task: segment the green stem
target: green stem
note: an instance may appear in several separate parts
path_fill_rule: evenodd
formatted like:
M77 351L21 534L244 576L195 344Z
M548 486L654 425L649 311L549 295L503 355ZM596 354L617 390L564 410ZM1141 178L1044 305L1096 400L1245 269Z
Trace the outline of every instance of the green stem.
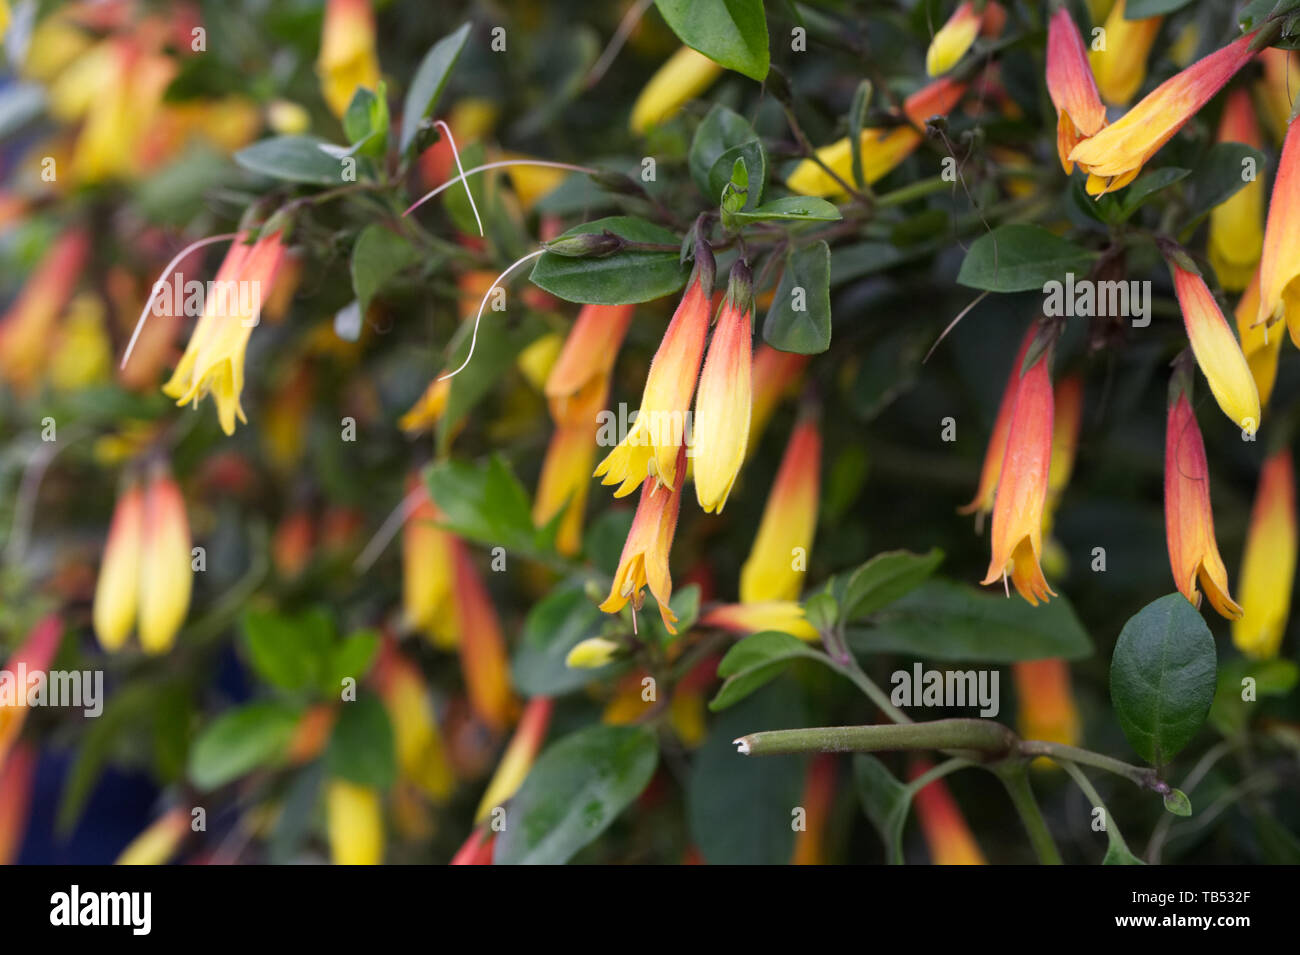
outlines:
M1040 811L1028 779L1028 763L1017 761L1002 765L997 771L1022 821L1040 863L1046 865L1061 865L1062 861L1052 836Z
M1129 856L1133 855L1108 809L1097 791L1080 768L1072 762L1062 762L1062 766L1071 776L1094 807L1098 807L1102 810L1109 847L1113 850L1118 850Z
M758 756L813 752L871 752L895 750L940 750L971 754L976 759L1004 756L1015 747L1015 736L1008 728L998 723L976 719L949 719L922 723L807 728L758 732L735 739L741 754Z
M876 200L877 207L885 207L898 205L953 187L954 183L943 179L940 175L931 178L918 181L878 196Z
M1169 786L1161 780L1153 769L1133 765L1120 760L1070 745L1036 740L1026 740L1019 743L1019 752L1026 756L1046 756L1067 767L1071 763L1086 765L1124 777L1140 787L1162 793L1168 792Z

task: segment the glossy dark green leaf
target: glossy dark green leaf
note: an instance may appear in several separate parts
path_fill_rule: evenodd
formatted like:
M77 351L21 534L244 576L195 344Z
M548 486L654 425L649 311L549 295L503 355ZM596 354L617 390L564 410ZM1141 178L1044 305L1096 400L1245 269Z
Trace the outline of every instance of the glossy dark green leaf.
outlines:
M385 85L381 82L377 91L372 91L363 87L358 88L348 106L342 119L344 131L350 145L350 151L355 154L379 158L385 154L389 127L389 118Z
M533 555L546 551L549 545L545 531L535 527L532 521L530 497L504 458L495 455L479 465L452 459L436 463L426 473L426 479L432 495L444 517L444 523L458 535L488 546L503 546L508 554Z
M320 609L297 615L289 615L273 611L250 610L245 612L242 622L243 640L253 667L264 680L284 690L297 691L319 682L329 656L334 635L333 625L328 614Z
M195 742L190 754L188 772L191 782L201 790L212 790L236 779L257 768L278 763L296 729L302 710L287 703L267 701L252 703L224 712L205 728Z
M710 172L719 158L731 148L756 140L757 136L748 120L722 104L715 104L697 128L690 147L688 163L692 178L700 189L713 201L717 198L710 183Z
M856 621L873 614L906 595L927 580L943 560L943 552L936 548L922 555L900 550L881 553L857 568L843 579L841 587L835 587L843 621Z
M835 221L842 218L840 212L831 202L815 197L791 196L769 201L748 211L741 211L734 214L736 219L743 223L762 221L799 221L816 222Z
M517 793L506 805L505 828L497 838L494 859L495 864L562 864L601 835L648 784L659 760L656 734L649 727L596 725L577 731L552 744L540 756Z
M1172 787L1169 792L1164 795L1163 802L1165 809L1176 816L1187 817L1192 816L1192 805L1189 798L1180 790Z
M319 140L304 136L277 136L257 142L237 152L233 158L238 164L248 170L280 180L319 185L341 185L348 181L344 177L346 165L341 154L345 151Z
M849 140L851 152L851 171L854 184L859 189L864 189L867 185L864 176L862 162L861 135L866 119L874 86L870 80L864 78L856 88L849 112Z
M386 790L396 778L396 754L393 730L385 706L375 696L362 696L355 700L342 704L325 753L325 767L331 776L348 780L359 785Z
M415 73L404 102L402 128L399 146L404 153L413 141L422 121L433 113L470 32L471 24L467 22L452 33L437 42L425 55Z
M405 269L419 261L420 254L407 238L380 224L373 224L362 230L354 246L351 261L352 284L363 314L376 294L394 277Z
M1056 657L1079 659L1092 654L1092 644L1067 599L1062 594L1035 608L1016 595L1009 598L996 591L983 591L950 581L933 579L876 613L871 628L852 628L848 634L850 646L857 654L906 653L912 658L1002 663Z
M1118 208L1118 217L1120 221L1129 218L1139 208L1159 192L1169 186L1184 179L1191 174L1191 170L1177 167L1165 167L1141 176L1125 189L1117 200Z
M656 0L656 5L666 22L682 41L721 65L762 82L768 73L770 61L767 26L762 0Z
M800 658L825 660L824 656L808 644L791 635L775 631L765 631L746 637L732 647L719 664L717 672L725 681L709 705L710 709L716 712L733 706L781 674L789 663Z
M379 636L374 630L360 630L350 634L332 650L328 667L321 688L324 693L336 696L342 691L344 680L351 679L359 685L368 673L378 652L380 641Z
M968 287L997 292L1040 291L1048 281L1062 281L1066 272L1085 273L1097 255L1038 226L1027 224L1007 224L981 236L972 243L963 261L957 278L958 282Z
M712 200L721 202L728 183L733 181L738 161L743 161L745 178L742 205L729 211L735 212L741 210L752 211L761 204L767 178L767 155L761 143L755 139L727 149L714 163L708 174L709 189L708 194Z
M912 797L907 787L897 779L878 758L870 754L855 754L853 758L853 775L855 786L864 812L884 842L887 861L891 864L903 864L902 839Z
M1133 748L1146 762L1163 767L1194 737L1204 723L1214 697L1216 682L1216 652L1213 638L1201 614L1180 594L1174 593L1152 602L1128 620L1120 633L1110 665L1110 694L1120 725Z
M532 607L524 621L523 629L511 662L512 682L526 696L559 696L592 683L607 682L612 675L626 668L626 664L615 663L595 670L571 669L564 663L570 650L584 640L599 635L609 617L600 611L597 603L579 581L556 589Z
M787 258L785 268L763 325L763 338L773 347L783 351L804 354L815 354L828 350L831 338L830 275L830 250L826 242L820 241L794 251Z
M671 251L632 249L601 257L579 258L563 256L547 252L539 258L530 276L533 283L564 300L581 303L612 304L639 303L671 295L681 289L689 275L689 268L680 261L680 236L643 220L623 216L600 219L571 229L564 236L608 231L629 241L671 247Z

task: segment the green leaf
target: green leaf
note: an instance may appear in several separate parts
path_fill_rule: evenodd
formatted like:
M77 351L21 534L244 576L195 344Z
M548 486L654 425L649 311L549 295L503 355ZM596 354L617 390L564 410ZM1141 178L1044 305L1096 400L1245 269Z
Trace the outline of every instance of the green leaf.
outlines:
M719 64L762 83L768 73L770 61L767 27L762 0L656 0L656 4L666 23L682 41Z
M1061 279L1066 272L1085 273L1097 255L1038 226L1026 224L1006 224L974 240L964 259L957 278L958 282L968 287L997 292L1040 291L1047 282Z
M734 147L757 140L757 136L749 122L737 113L721 104L715 104L697 128L690 147L688 163L692 178L700 189L713 201L718 194L712 190L710 172L721 156Z
M842 591L837 582L836 591L843 622L859 620L873 614L906 595L928 579L944 558L943 552L936 548L923 555L902 550L880 553L856 569L843 581Z
M824 240L794 251L788 256L783 274L764 322L763 338L773 347L783 351L804 354L815 354L828 350L831 338L831 312L829 291L830 273L830 250Z
M546 531L533 526L529 496L503 457L495 454L484 463L477 464L456 460L446 460L433 465L425 474L431 494L444 516L444 524L458 535L489 546L502 546L510 553L533 557L550 549Z
M720 715L711 726L708 737L696 753L686 787L687 817L691 838L709 865L784 865L790 863L796 837L791 827L791 810L800 804L809 757L801 755L751 757L738 754L734 739L753 732L811 725L802 693L794 681L779 681Z
M272 611L248 610L241 621L244 643L255 671L268 683L291 692L318 683L333 641L333 625L326 611L317 609L297 616L291 616Z
M1211 146L1206 155L1195 167L1187 181L1186 188L1189 194L1187 216L1182 230L1189 230L1209 214L1212 209L1232 196L1248 183L1246 175L1252 173L1255 178L1262 177L1265 169L1265 157L1261 151L1241 143L1225 142Z
M871 628L853 628L848 631L849 646L858 654L905 653L914 658L1002 663L1057 657L1079 659L1092 654L1092 644L1067 599L1060 595L1035 608L1016 596L1008 598L1001 593L983 591L938 578L928 582L875 614Z
M1154 766L1164 766L1196 735L1206 718L1214 696L1216 680L1216 653L1213 637L1199 612L1181 594L1173 593L1151 603L1129 619L1121 631L1112 658L1110 673L1111 699L1125 736L1138 754Z
M343 704L325 753L325 765L330 775L348 780L357 784L378 789L387 789L396 778L396 760L394 734L387 712L378 698L364 695L355 701Z
M1102 865L1146 865L1144 861L1132 853L1124 843L1117 841L1110 841L1107 851L1102 861Z
M578 303L613 304L641 303L670 295L682 288L690 273L680 259L681 236L640 219L620 216L604 218L578 226L562 235L567 236L608 231L631 242L671 246L673 251L628 249L604 257L582 258L567 257L548 252L539 257L530 277L534 284L565 300Z
M710 710L717 712L733 706L781 674L790 662L802 658L810 658L825 662L826 658L814 648L797 638L785 633L774 631L764 631L744 638L730 649L718 666L717 675L726 679L709 705Z
M738 162L743 162L745 181L739 184L743 189L744 202L739 207L727 210L733 214L742 210L754 210L761 202L767 178L767 161L766 152L759 141L755 139L727 149L714 163L709 172L709 197L721 203L729 182L733 183L732 190L737 192L735 176Z
M373 630L358 630L349 635L333 650L327 672L321 686L322 691L333 696L341 693L344 679L353 679L359 684L368 673L376 657L380 643L379 635Z
M322 140L304 136L277 136L257 142L237 152L233 158L243 168L279 180L319 185L339 185L344 183L342 155L345 151Z
M358 88L348 106L342 120L344 131L350 144L350 153L382 158L385 154L390 120L388 111L385 84L381 81L377 93L363 87Z
M1171 788L1169 792L1164 795L1163 800L1165 809L1176 816L1187 817L1192 816L1192 805L1187 795L1177 788Z
M299 708L285 703L267 701L251 703L221 714L199 735L190 753L188 775L194 786L206 791L220 787L260 767L279 762L296 729L301 713Z
M851 151L851 173L855 185L859 190L867 187L863 173L861 153L861 133L865 123L873 90L872 82L868 79L864 79L859 84L855 92L849 111L849 139Z
M642 792L652 777L658 761L658 740L649 727L597 725L582 729L554 743L544 751L506 808L506 827L497 839L494 860L497 864L562 864L602 834L624 809Z
M1290 692L1300 678L1300 667L1293 661L1283 659L1255 660L1238 657L1222 663L1219 668L1215 698L1209 716L1210 722L1226 735L1241 731L1248 725L1254 705L1264 696L1282 696Z
M425 55L415 73L404 102L402 121L402 131L399 143L400 150L405 153L414 140L423 120L432 115L470 32L471 24L467 21L451 34L438 41Z
M626 663L616 663L594 670L573 669L566 666L565 660L570 650L585 639L599 635L607 619L580 581L554 590L528 612L511 664L512 681L522 694L529 696L557 696L574 691L590 683L607 681L612 675L626 668Z
M1130 185L1117 200L1117 209L1118 221L1127 220L1137 209L1158 192L1190 175L1192 170L1176 167L1167 167L1143 175Z
M903 835L912 797L910 789L899 781L878 758L870 754L856 754L853 758L853 775L856 789L864 812L882 838L885 846L887 861L891 864L903 864Z
M700 585L693 584L675 589L670 599L670 608L678 619L675 625L677 635L669 633L663 623L661 615L654 609L643 618L648 629L647 642L653 642L662 647L668 647L688 633L698 618L701 590Z
M420 260L420 254L407 238L380 224L371 224L361 231L354 246L351 261L352 284L363 315L368 308L375 295L395 276Z
M831 203L821 198L792 196L782 198L765 203L749 211L738 211L733 216L742 223L773 220L782 221L815 221L819 222L840 220L842 216L838 209Z

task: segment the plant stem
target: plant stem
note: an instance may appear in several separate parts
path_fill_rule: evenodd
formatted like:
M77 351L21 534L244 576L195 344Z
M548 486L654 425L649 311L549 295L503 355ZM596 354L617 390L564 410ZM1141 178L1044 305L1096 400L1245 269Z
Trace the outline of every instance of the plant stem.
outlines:
M1161 780L1153 769L1136 766L1095 752L1064 744L1033 740L1019 742L1019 752L1026 756L1045 756L1063 764L1073 763L1091 766L1126 778L1142 788L1149 789L1162 794L1169 791L1169 785Z
M877 207L885 207L897 205L941 191L955 185L939 176L918 181L878 196L876 200Z
M1028 766L1026 762L1018 761L1005 764L996 771L1002 781L1022 821L1040 863L1046 865L1061 865L1062 861L1058 849L1041 813L1028 780Z
M1102 809L1105 826L1105 830L1110 848L1122 851L1129 856L1133 855L1108 809L1097 791L1080 768L1072 762L1065 762L1061 765L1071 776L1093 806Z
M810 752L872 752L894 750L939 750L971 753L976 759L1003 756L1014 748L1015 736L1007 727L991 721L975 719L949 719L921 723L809 728L757 732L735 740L742 755L777 755Z

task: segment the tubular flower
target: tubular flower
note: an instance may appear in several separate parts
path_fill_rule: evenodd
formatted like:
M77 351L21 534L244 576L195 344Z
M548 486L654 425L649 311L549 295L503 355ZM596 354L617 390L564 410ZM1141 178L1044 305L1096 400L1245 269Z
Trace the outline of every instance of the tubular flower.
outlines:
M105 547L93 603L93 626L100 644L106 651L114 652L124 645L135 623L140 588L144 518L144 494L138 483L133 480L123 492L116 503Z
M15 864L21 849L27 825L31 794L37 761L37 752L28 745L20 744L12 749L6 758L0 755L0 866Z
M1054 395L1054 402L1052 450L1049 468L1048 491L1044 514L1044 533L1050 533L1055 511L1071 477L1076 458L1083 411L1083 381L1079 375L1071 375L1064 378L1057 384Z
M934 864L939 865L985 865L986 861L946 784L942 779L935 779L916 792L914 799L917 817ZM910 776L915 781L932 767L924 761L917 761L911 768Z
M1295 478L1290 452L1284 448L1269 458L1263 467L1255 500L1242 565L1240 585L1242 616L1232 623L1233 643L1247 656L1259 659L1276 658L1285 631L1297 558L1297 534L1295 500Z
M753 292L751 272L742 257L733 267L726 296L721 307L716 327L700 377L693 430L694 478L697 499L705 513L721 513L745 458L752 402L752 332Z
M28 687L19 685L19 674L24 671L29 677L34 673L47 671L58 648L62 634L62 623L57 616L49 615L35 625L23 643L13 653L0 671L13 675L0 682L0 765L4 764L6 758L17 739L27 714Z
M1148 55L1161 26L1162 18L1125 19L1126 0L1117 0L1104 23L1104 45L1090 54L1091 66L1103 99L1112 106L1127 106L1145 80Z
M1227 619L1237 619L1243 611L1229 596L1227 573L1216 542L1210 498L1208 471L1203 440L1185 389L1177 386L1177 393L1169 408L1166 433L1165 496L1166 533L1171 567L1178 590L1196 607L1201 603L1197 580L1205 590L1214 609Z
M495 839L495 834L486 829L475 829L450 861L448 865L491 865L493 861L493 855Z
M1208 257L1223 288L1233 292L1244 290L1258 266L1263 243L1264 182L1256 176L1230 197L1213 208L1210 215ZM1240 87L1231 91L1227 98L1218 133L1218 142L1237 142L1259 149L1261 142L1250 96L1246 89Z
M511 688L506 648L499 621L489 595L468 551L460 542L454 543L455 577L454 589L461 669L471 706L480 719L495 731L502 732L516 719L518 702Z
M0 320L0 377L22 393L30 392L46 363L47 354L57 321L72 294L89 252L89 236L79 228L64 233L52 246L15 301Z
M681 498L681 484L674 488L659 485L653 478L646 477L631 528L622 551L609 596L599 607L606 613L618 613L630 600L635 610L640 610L644 600L644 589L648 586L658 605L662 621L669 632L675 634L677 617L670 606L672 587L669 564L669 556L678 518ZM676 467L685 472L685 445L679 448Z
M246 246L241 238L234 241L204 302L204 310L196 325L186 349L171 378L163 387L164 393L176 399L178 405L195 403L211 391L215 400L222 429L228 436L234 433L236 419L247 422L240 400L243 388L245 351L253 328L258 324L263 294L270 290L284 251L281 230L262 235L252 246Z
M418 668L397 650L392 640L386 640L376 670L376 679L381 697L393 728L397 759L403 775L434 800L441 802L450 797L455 784L455 778L446 754L427 686Z
M328 0L323 23L317 70L321 80L323 97L335 116L342 117L358 88L377 89L381 77L375 49L376 32L373 12L369 0Z
M398 427L409 435L415 435L431 429L442 417L450 392L451 378L436 377L427 387L415 404L397 420Z
M973 2L968 0L960 4L948 20L935 34L927 50L926 67L929 76L936 77L948 72L965 54L981 31L990 35L1000 34L1005 23L1006 13L998 3L990 2L985 5L982 13L976 10Z
M695 268L685 293L668 327L652 362L635 422L627 434L598 465L594 473L606 485L619 484L614 497L627 496L648 477L672 490L678 487L678 462L686 441L686 420L703 356L711 309L710 301L715 268L712 254L705 243L697 243Z
M661 66L640 93L631 110L629 125L632 132L639 135L675 116L684 104L705 91L723 71L723 67L690 47L683 46Z
M1060 657L1014 663L1013 670L1018 699L1017 730L1024 739L1076 745L1080 742L1080 722L1072 691L1068 664Z
M1152 91L1117 121L1074 147L1068 157L1088 173L1087 191L1091 195L1100 195L1126 186L1139 174L1143 165L1193 116L1213 97L1252 56L1249 46L1253 36L1244 36L1178 73Z
M797 384L809 360L809 356L795 353L781 351L763 342L755 351L753 363L753 395L749 437L747 443L748 452L752 454L757 447L762 435L780 400L792 391Z
M1259 52L1257 57L1263 68L1263 76L1256 85L1260 98L1263 117L1271 132L1280 143L1287 132L1300 73L1300 54L1293 50L1284 50L1274 47L1267 47Z
M483 822L496 807L500 806L513 796L527 776L545 739L553 708L552 701L546 697L538 697L529 701L523 711L517 728L498 765L477 809L474 820L476 824Z
M1219 406L1230 419L1247 434L1254 434L1260 422L1260 400L1257 387L1242 349L1203 279L1171 262L1176 293L1194 355Z
M169 652L188 611L193 577L190 530L184 502L178 486L165 468L158 466L151 477L143 500L143 525L140 554L139 637L142 649L150 655Z
M1285 319L1293 342L1300 346L1300 284L1293 280L1300 275L1300 244L1294 240L1300 232L1300 123L1292 123L1289 127L1283 145L1269 206L1259 270L1259 301L1257 321L1268 326Z
M803 606L795 600L774 600L757 602L718 605L701 616L700 624L735 633L756 633L768 630L780 631L804 640L813 641L820 638L815 627L807 621Z
M790 439L764 510L751 552L741 569L739 595L742 603L775 600L796 600L801 591L817 520L820 477L821 435L815 418L809 414L798 423Z
M183 807L178 806L171 809L152 823L125 848L115 861L115 865L164 865L173 858L190 828L190 813Z
M867 185L873 184L893 170L921 144L924 138L922 130L930 117L949 113L966 91L966 84L943 76L905 99L903 111L908 123L892 127L863 129L860 134L860 150L863 178ZM820 164L809 158L799 163L786 181L787 188L798 194L825 197L844 197L844 189ZM852 181L852 150L849 138L845 138L817 150L817 158L846 182Z
M978 521L982 521L983 516L993 511L995 495L1005 455L1007 436L1024 363L1029 348L1038 332L1038 324L1033 322L1027 330L1016 354L999 405L993 428L983 461L980 478L975 497L957 512L964 514L975 513Z
M800 806L805 810L805 827L797 833L792 861L792 865L821 865L826 863L826 840L827 826L834 802L836 777L835 754L827 752L818 753L810 760Z
M563 510L556 536L556 550L563 555L575 555L581 550L582 527L595 449L592 424L559 425L552 435L542 466L532 512L533 523L541 528Z
M1049 27L1046 61L1046 78L1049 95L1058 115L1057 141L1058 155L1066 175L1073 171L1073 164L1068 158L1071 151L1078 143L1096 134L1106 125L1105 107L1101 101L1081 36L1067 8L1063 6L1052 16Z
M408 494L416 495L416 503L402 530L403 600L405 626L423 632L437 646L448 648L456 646L457 636L452 598L455 571L454 560L455 537L437 526L443 517L418 474L410 474L407 482Z
M992 525L992 558L983 584L987 585L1010 576L1019 594L1032 605L1055 595L1045 580L1041 567L1043 514L1048 485L1053 427L1053 396L1049 370L1051 351L1049 346L1020 377L1009 425L1005 452L995 498Z
M326 794L327 833L332 862L337 865L377 865L382 863L384 851L384 828L380 796L376 790L339 779L333 779L328 783Z
M1262 411L1267 405L1276 380L1279 355L1283 337L1278 330L1271 334L1266 323L1256 324L1259 311L1259 273L1258 268L1251 278L1237 304L1234 315L1242 349L1258 391Z

